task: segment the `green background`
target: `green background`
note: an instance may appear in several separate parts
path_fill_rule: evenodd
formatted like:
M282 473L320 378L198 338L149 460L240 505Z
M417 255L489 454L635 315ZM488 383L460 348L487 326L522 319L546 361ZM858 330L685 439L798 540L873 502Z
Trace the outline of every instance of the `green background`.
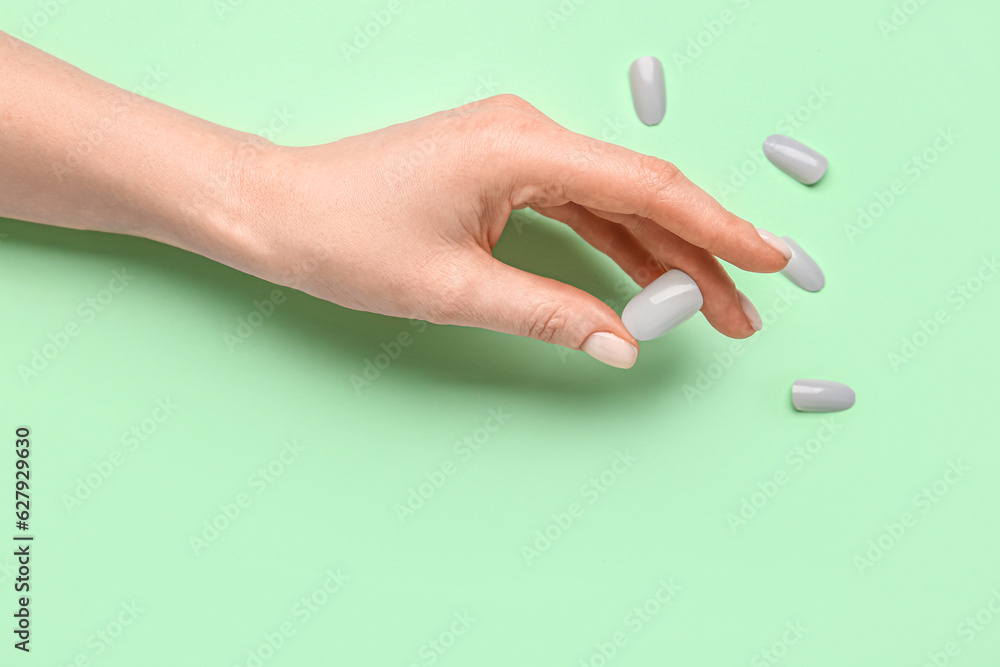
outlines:
M219 122L294 145L331 141L501 92L517 93L570 129L670 159L737 214L805 246L827 273L827 287L816 295L797 290L781 277L732 272L769 324L735 349L700 317L643 348L635 368L624 372L539 342L472 329L432 326L346 310L283 287L276 310L240 345L226 340L276 287L200 257L145 240L0 220L2 420L9 447L20 424L32 430L32 654L16 651L6 622L0 663L51 665L764 665L988 665L1000 660L1000 456L996 426L1000 289L992 263L1000 241L996 202L998 6L995 2L794 2L400 1L389 23L349 58L343 50L389 3L177 0L146 2L8 0L0 9L0 28L122 87ZM579 285L620 308L636 289L613 264L551 221L518 213L496 249L505 261ZM802 186L754 156L766 136L781 130L827 154L831 170L815 188ZM646 128L632 111L626 70L634 57L660 56L666 71L669 108L663 124ZM800 376L844 381L857 390L857 406L831 418L793 411L789 385ZM360 392L350 380L365 370L402 331L413 341ZM80 330L34 377L19 372L70 322ZM91 320L79 304L102 298L115 269L134 276ZM0 558L0 609L13 613L12 557ZM400 515L412 492L429 496L412 514ZM266 640L283 626L294 631L270 651ZM323 591L329 570L347 579ZM895 201L875 207L898 180ZM858 208L880 214L858 225Z

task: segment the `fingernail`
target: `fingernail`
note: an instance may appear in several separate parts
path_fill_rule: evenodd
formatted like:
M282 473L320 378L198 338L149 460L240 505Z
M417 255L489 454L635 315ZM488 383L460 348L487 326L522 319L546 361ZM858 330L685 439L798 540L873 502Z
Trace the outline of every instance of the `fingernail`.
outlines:
M828 162L826 158L811 148L785 135L776 134L767 137L763 145L763 151L771 163L785 173L802 183L809 185L814 184L822 178L828 168Z
M745 294L741 291L737 289L740 304L750 324L755 332L761 330L762 326L762 319L757 309Z
M626 369L632 367L637 357L638 351L634 345L613 334L605 332L597 332L590 335L581 347L582 350L597 360L611 366Z
M833 412L845 410L853 406L856 399L855 392L848 386L839 382L808 379L798 379L793 383L792 392L793 405L797 410L807 412Z
M657 58L650 56L643 56L634 60L629 69L630 87L635 111L642 122L648 125L657 125L663 118L666 110L665 83L662 63Z
M781 253L786 260L792 259L792 252L790 248L787 244L774 234L766 230L760 229L756 229L761 238Z
M791 248L792 256L785 268L780 272L796 285L805 290L812 292L819 292L825 286L825 276L816 262L790 237L785 236L781 239Z
M696 283L684 271L672 269L656 279L631 299L624 309L621 317L626 328L639 341L656 339L687 320L700 310L703 304L703 297Z

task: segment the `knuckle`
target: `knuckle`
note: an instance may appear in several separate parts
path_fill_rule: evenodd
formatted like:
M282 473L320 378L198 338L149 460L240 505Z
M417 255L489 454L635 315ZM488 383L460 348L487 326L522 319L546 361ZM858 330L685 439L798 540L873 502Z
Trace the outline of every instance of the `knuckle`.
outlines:
M526 336L549 343L553 342L559 333L564 329L567 322L567 315L564 307L559 304L548 302L544 302L535 307L527 324Z
M485 99L484 101L492 105L511 108L523 111L529 111L535 109L532 105L518 95L507 93L503 93Z
M513 112L530 115L538 114L537 110L529 103L517 95L505 93L470 102L454 110L458 112L473 112L477 115L484 114L490 116L501 115Z
M507 106L500 106L490 110L485 116L488 125L502 130L508 133L522 132L536 129L539 124L538 119L520 109Z
M511 157L524 151L533 143L531 137L535 137L539 127L538 119L522 111L509 107L493 107L477 117L470 139L470 145L477 151L485 149L485 152L496 157L505 156Z
M658 194L670 188L674 182L681 174L680 170L671 162L649 155L643 155L639 161L636 174L638 183L643 190L650 191Z

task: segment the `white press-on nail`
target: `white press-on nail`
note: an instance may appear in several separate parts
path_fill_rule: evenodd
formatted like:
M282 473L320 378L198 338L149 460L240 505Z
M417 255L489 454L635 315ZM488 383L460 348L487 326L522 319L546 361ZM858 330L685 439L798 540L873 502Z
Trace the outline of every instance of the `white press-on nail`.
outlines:
M621 318L627 330L638 340L643 341L658 338L688 319L700 310L703 304L703 297L696 283L684 271L672 269L656 279L631 299L624 309Z
M848 386L839 382L809 379L799 379L793 382L792 393L793 406L798 410L805 412L833 412L845 410L853 406L856 399L855 392Z
M792 249L792 256L785 268L780 272L796 285L805 290L812 292L819 292L825 286L825 276L816 262L793 240L789 236L780 237Z
M776 134L767 137L763 145L763 151L771 163L785 173L802 183L809 185L816 183L822 178L828 167L828 162L826 158L811 148L785 135Z
M662 64L659 59L651 56L642 56L633 61L629 70L629 75L632 98L635 110L641 121L648 125L656 125L663 119L666 109L666 96L664 75Z

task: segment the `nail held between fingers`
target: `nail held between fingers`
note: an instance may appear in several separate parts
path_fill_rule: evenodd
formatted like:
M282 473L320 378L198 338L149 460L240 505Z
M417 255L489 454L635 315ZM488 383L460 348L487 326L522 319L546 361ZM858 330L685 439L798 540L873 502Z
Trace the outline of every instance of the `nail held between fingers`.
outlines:
M638 340L643 341L658 338L690 318L703 307L703 297L695 281L684 272L678 269L671 269L655 280L633 297L625 307L622 313L622 321L628 331Z

